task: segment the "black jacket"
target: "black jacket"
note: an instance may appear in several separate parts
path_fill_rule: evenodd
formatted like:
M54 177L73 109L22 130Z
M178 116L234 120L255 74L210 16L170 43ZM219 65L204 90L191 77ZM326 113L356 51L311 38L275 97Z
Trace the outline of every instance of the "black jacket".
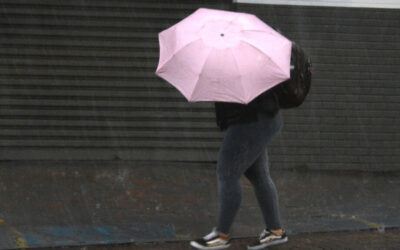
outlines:
M262 112L267 114L273 116L278 112L279 108L279 104L277 95L271 89L263 93L247 104L234 103L222 102L215 102L216 122L221 131L226 130L231 124L238 123L244 123L258 120L257 112Z

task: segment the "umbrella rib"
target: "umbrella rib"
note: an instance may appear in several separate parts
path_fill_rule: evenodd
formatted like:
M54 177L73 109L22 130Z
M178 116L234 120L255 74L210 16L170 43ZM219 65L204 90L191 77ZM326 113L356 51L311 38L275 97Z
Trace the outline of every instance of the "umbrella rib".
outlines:
M254 45L250 42L246 40L244 40L244 42L251 46L262 53L264 55L269 58L272 63L278 68L282 70L284 73L284 70L272 60L270 56L267 55L269 54L264 53L261 49Z
M201 68L199 74L198 72L198 76L193 88L192 93L190 95L190 99L192 99L192 97L196 89L198 81L199 81L200 77L201 74L204 68L208 58L211 53L214 49L215 48L211 49L210 49L208 54L205 58L205 60Z
M234 53L232 48L230 48L231 53L233 57L235 65L236 65L237 71L238 72L239 72L240 83L242 83L241 79L242 75L240 71L239 65L238 64ZM244 86L242 85L244 84L239 84L241 85L243 90L244 96L245 101L247 101L247 92Z
M189 42L180 48L174 51L170 57L166 60L164 62L159 68L161 68L171 61L176 55L179 51L183 49L192 44L192 43L202 39L203 38L199 38L195 39Z

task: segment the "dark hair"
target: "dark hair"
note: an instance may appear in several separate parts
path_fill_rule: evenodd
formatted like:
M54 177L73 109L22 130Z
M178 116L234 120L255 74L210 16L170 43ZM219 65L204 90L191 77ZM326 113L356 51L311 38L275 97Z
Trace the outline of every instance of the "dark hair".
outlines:
M294 67L294 68L291 73L291 79L298 81L307 82L311 81L311 77L312 73L311 71L312 63L310 58L306 53L303 48L296 43L292 41L292 50L291 63ZM307 89L308 93L309 89Z
M297 107L303 103L310 89L312 72L311 71L311 60L305 52L299 45L292 41L291 62L290 79L287 80L279 84L272 89L277 94L279 102L280 107L285 109L290 108Z

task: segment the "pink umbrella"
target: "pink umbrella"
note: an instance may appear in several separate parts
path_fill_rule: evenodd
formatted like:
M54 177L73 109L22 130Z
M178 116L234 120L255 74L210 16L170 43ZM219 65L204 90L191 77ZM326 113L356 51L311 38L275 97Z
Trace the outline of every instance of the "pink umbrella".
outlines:
M252 14L202 8L199 9L176 24L159 33L160 55L156 74L176 87L185 97L189 102L208 101L234 102L246 104L265 91L290 78L291 41L286 38Z

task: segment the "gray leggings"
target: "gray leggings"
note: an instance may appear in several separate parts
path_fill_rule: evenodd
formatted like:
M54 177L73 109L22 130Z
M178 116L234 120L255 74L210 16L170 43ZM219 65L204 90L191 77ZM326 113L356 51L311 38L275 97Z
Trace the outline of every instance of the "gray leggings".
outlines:
M280 111L273 117L263 113L258 113L258 122L232 124L228 128L219 153L217 168L218 194L219 200L219 210L217 230L222 233L229 234L230 228L240 206L241 200L241 191L240 178L244 174L252 184L258 203L261 209L266 227L273 230L281 228L278 197L276 188L270 176L267 146L273 136L279 132L283 125Z

